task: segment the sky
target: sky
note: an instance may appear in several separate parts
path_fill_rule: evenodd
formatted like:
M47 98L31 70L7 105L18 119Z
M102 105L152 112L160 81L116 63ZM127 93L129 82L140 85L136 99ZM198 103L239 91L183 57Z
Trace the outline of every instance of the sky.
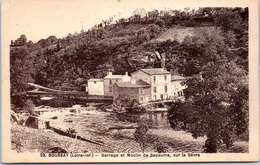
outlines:
M2 35L4 38L4 42L9 42L18 38L21 34L25 34L28 40L35 42L41 39L54 35L59 38L65 37L70 33L81 32L82 26L85 31L97 24L102 22L100 21L107 19L112 16L118 16L126 18L132 15L133 11L139 8L144 8L147 12L156 9L161 10L166 8L182 10L186 7L193 9L197 9L200 7L207 7L212 6L216 7L233 6L239 6L244 7L248 5L248 1L240 0L231 1L221 0L216 1L214 0L2 0L1 4L2 16Z
M135 9L143 8L147 11L154 9L160 10L164 8L179 9L184 9L184 7L196 8L195 4L189 3L185 4L185 0L182 1L181 5L172 0L3 0L2 3L3 22L4 26L8 31L8 38L15 40L22 34L26 35L28 40L35 42L43 38L47 38L51 35L55 35L59 38L65 37L69 33L81 32L82 26L85 31L102 21L102 20L107 19L112 16L128 18L132 14Z

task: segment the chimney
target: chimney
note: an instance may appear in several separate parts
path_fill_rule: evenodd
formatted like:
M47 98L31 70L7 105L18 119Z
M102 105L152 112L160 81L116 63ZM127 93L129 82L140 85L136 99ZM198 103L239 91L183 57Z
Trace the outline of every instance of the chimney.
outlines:
M128 76L128 72L125 72L125 75Z
M161 68L165 68L165 53L162 53L161 56Z
M136 80L133 78L131 78L131 84L136 84Z
M112 75L112 72L110 71L109 70L108 75Z

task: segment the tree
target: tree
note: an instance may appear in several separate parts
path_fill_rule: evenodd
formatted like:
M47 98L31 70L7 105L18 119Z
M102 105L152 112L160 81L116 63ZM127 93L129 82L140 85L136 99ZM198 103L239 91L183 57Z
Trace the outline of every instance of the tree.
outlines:
M161 19L157 19L155 23L155 24L161 26L159 27L164 27L165 26L165 22Z
M27 42L27 38L26 35L22 34L18 39L21 45L23 45Z
M58 40L56 36L52 35L53 36L49 36L46 40L47 40L48 44L52 44L57 42L57 40Z
M46 47L48 43L47 44L47 40L43 39L40 40L36 43L38 44L42 47Z
M220 26L220 27L226 32L230 30L234 31L236 34L240 34L243 30L244 32L244 26L243 21L240 15L237 11L234 12L232 8L220 8L216 13L215 21L216 25Z
M166 10L161 10L160 12L160 16L161 16L165 23L165 25L169 26L173 25L172 24L173 10L169 9L164 9Z
M149 129L147 125L141 122L142 123L138 123L138 127L136 129L134 133L134 135L136 142L138 142L140 146L140 147L144 153L146 146L147 148L147 133Z
M20 48L16 48L10 51L10 73L11 91L11 95L15 95L21 93L23 93L25 90L28 82L32 82L33 80L31 76L33 73L33 69L27 49L24 47Z
M146 12L144 8L140 8L133 11L133 16L135 16L135 15L140 17L141 18L145 17L146 16Z
M148 13L148 19L151 20L155 21L157 19L159 15L159 11L158 10L154 10L149 12Z
M29 100L26 100L24 105L23 108L23 109L31 115L35 114L34 113L33 111L35 106L32 100L28 99Z
M240 68L233 62L220 61L216 63L211 62L204 66L201 75L195 75L186 81L188 88L184 90L186 102L177 102L173 104L168 114L170 124L174 129L177 125L181 125L184 130L191 133L194 138L201 136L206 136L207 138L205 145L205 152L216 152L220 144L225 144L228 149L233 143L233 138L236 134L240 134L246 132L248 128L248 80L246 72Z
M27 83L29 82L33 82L32 75L34 72L33 66L29 56L27 48L25 46L23 47L11 49L10 56L10 78L11 94L12 100L11 98L11 103L18 107L23 107L25 96L25 92L28 87Z
M187 52L187 56L186 57L187 61L185 65L184 73L186 76L190 76L194 74L197 74L202 71L202 66L206 65L209 62L215 62L226 58L230 55L228 51L230 47L234 45L235 39L232 32L224 33L223 32L220 28L213 28L207 32L204 32L197 36L186 36L183 41L182 44L183 49Z

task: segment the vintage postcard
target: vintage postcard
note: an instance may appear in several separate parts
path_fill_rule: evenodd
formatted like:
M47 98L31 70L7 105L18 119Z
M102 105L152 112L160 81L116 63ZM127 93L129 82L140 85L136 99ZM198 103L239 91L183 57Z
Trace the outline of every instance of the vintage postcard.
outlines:
M2 163L54 163L127 162L239 162L259 160L259 81L258 0L232 0L228 1L196 0L96 0L2 0L2 20L1 81L2 89L1 105L2 123Z

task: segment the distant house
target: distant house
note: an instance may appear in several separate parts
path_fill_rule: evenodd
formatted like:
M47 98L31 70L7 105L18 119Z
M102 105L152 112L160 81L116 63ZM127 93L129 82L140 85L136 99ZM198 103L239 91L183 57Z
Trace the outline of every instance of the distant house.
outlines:
M107 76L105 77L104 78L104 95L109 96L113 96L113 85L117 82L130 82L131 79L129 75L128 77L128 73L126 71L125 75L113 75L112 72L109 72Z
M113 101L115 104L120 106L122 100L127 98L135 100L142 104L143 103L148 103L150 100L150 89L151 85L142 80L138 80L136 81L133 79L131 79L131 82L116 82L113 86Z
M88 94L91 95L104 95L104 80L102 79L89 79L88 82Z
M168 99L172 94L170 89L172 84L171 83L171 73L166 70L163 68L155 68L151 69L142 69L132 73L131 76L131 78L138 80L140 79L144 81L149 84L150 84L150 100L152 101Z
M171 75L171 80L172 86L171 84L171 89L170 89L173 96L175 97L179 97L184 96L183 90L187 87L184 85L183 84L183 83L185 79L183 76L177 75Z

